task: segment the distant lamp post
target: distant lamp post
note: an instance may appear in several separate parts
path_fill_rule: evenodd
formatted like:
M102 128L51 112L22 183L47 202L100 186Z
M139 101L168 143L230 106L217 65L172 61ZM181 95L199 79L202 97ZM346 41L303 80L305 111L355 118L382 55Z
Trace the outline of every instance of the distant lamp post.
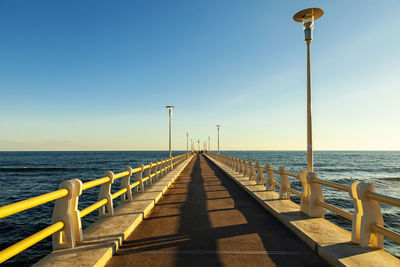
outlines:
M172 157L171 142L171 123L172 109L176 106L166 106L166 107L169 111L169 155L170 159Z
M186 135L187 139L187 153L189 150L188 147L189 149L188 144L188 139L189 133L187 131Z
M218 142L217 140L218 144L218 156L220 153L220 129L221 125L216 125L217 129L218 137Z
M323 10L318 8L308 8L310 9L305 9L296 13L293 18L297 22L303 23L303 27L305 36L305 40L307 47L307 167L308 171L313 171L313 159L312 136L312 123L311 100L311 84L310 61L310 44L313 38L314 21L319 18L324 14Z
M208 138L208 150L211 151L210 142L210 135Z
M200 140L198 140L198 151L200 154Z

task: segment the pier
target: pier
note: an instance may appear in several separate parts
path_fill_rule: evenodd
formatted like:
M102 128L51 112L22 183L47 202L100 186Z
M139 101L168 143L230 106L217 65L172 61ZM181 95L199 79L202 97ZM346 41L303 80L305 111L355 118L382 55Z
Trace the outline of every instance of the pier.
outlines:
M275 169L270 165L208 152L202 153L189 152L181 155L134 168L128 167L121 173L107 172L105 177L84 183L77 179L61 182L59 190L1 207L0 218L55 200L52 225L0 252L0 258L3 262L47 237L52 235L53 251L37 263L36 266L152 266L161 264L168 266L231 266L240 265L275 266L321 266L325 265L340 266L400 266L400 260L383 250L383 237L399 242L399 233L384 227L382 215L379 208L379 202L399 207L400 200L375 193L372 184L356 182L349 185L343 185L319 179L316 173L303 171L297 174L287 171L285 167ZM336 190L347 191L354 201L354 212L345 211L324 201L320 186L327 186ZM78 201L86 190L100 185L98 202L78 211ZM350 232L323 218L325 208L351 221L354 229ZM86 229L82 229L82 218L96 210L100 218ZM300 181L303 191L292 189L290 178ZM118 179L121 188L112 194L111 188ZM291 194L300 197L300 205L291 200ZM121 197L121 203L116 206L112 201Z

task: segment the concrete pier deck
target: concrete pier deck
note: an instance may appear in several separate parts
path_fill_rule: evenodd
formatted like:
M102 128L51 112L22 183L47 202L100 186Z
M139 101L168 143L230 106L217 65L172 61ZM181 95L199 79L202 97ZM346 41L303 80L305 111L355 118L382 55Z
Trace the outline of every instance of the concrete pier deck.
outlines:
M107 266L260 266L326 266L327 264L293 233L277 220L220 169L202 155L197 155L187 166L159 202L155 206L150 216L141 223L126 240L109 262Z

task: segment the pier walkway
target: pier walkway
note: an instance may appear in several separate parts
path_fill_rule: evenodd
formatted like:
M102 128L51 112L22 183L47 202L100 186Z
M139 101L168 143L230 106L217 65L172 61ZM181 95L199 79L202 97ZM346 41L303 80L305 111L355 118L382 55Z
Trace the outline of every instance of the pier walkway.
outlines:
M218 167L202 154L195 156L156 205L148 218L144 219L141 223L127 239L107 265L110 266L240 266L323 266L328 265L293 233L268 213L247 193L242 189Z

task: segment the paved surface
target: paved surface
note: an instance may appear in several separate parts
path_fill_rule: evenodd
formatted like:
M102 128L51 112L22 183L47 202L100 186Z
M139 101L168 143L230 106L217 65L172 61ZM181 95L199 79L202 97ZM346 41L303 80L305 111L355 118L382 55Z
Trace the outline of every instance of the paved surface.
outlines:
M242 189L237 185L212 163L203 156L199 155L193 159L155 207L149 218L145 219L127 240L107 266L326 266L325 262L315 254L299 239L265 210Z

